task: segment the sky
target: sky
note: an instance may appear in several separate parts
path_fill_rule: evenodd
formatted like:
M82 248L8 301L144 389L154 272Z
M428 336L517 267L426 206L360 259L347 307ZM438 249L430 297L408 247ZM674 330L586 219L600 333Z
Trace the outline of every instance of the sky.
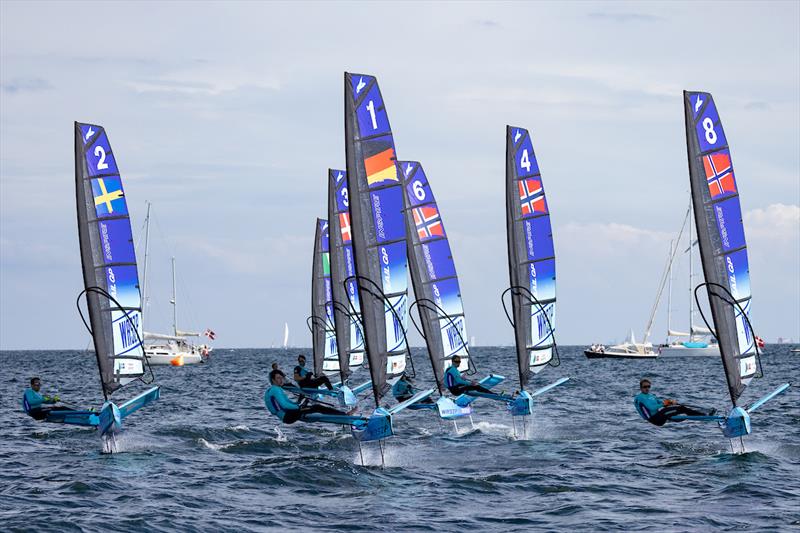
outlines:
M74 307L82 282L75 217L73 120L105 126L122 173L140 259L146 202L153 203L146 329L166 333L170 328L171 256L177 261L179 328L215 329L218 347L267 347L280 342L287 321L293 346L309 346L310 284L315 217L326 217L327 168L344 168L343 72L377 75L401 158L422 161L440 206L458 268L469 333L479 345L511 345L514 335L503 313L499 296L508 284L504 205L505 125L523 126L531 132L551 210L557 261L558 305L557 340L565 345L621 340L632 327L641 336L654 301L670 245L682 223L689 200L682 89L712 92L732 150L749 248L755 332L769 341L800 335L800 2L661 3L589 2L483 3L71 2L4 2L0 3L0 349L86 348L91 342ZM685 330L688 319L688 261L682 250L675 266L671 327ZM652 340L664 341L667 316L666 296L660 305Z

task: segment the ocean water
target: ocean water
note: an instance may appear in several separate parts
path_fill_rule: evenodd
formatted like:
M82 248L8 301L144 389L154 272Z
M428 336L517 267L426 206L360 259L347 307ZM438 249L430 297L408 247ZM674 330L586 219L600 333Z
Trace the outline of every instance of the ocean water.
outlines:
M765 377L752 383L744 398L750 402L786 380L798 384L753 414L753 434L745 438L746 454L733 454L721 432L712 424L683 422L657 428L640 419L631 404L641 376L652 378L655 393L691 404L726 408L726 387L719 358L665 358L652 361L587 360L579 347L561 347L561 366L545 370L533 380L538 387L569 375L569 383L541 397L524 438L515 437L511 420L500 403L476 401L473 431L464 423L461 434L429 413L405 411L395 418L396 437L386 440L382 454L376 444L359 446L338 426L282 425L265 410L262 399L271 362L290 369L298 350L216 350L209 365L155 369L162 399L127 419L118 454L101 454L100 438L91 430L35 422L20 412L20 397L30 375L41 375L44 389L76 404L101 406L96 368L91 352L0 352L0 530L87 531L251 531L278 530L405 531L646 530L650 531L727 530L781 531L800 527L800 358L785 345L769 345L763 358ZM472 351L480 371L506 374L508 393L514 389L513 350L487 347ZM424 351L413 350L420 385L429 378Z

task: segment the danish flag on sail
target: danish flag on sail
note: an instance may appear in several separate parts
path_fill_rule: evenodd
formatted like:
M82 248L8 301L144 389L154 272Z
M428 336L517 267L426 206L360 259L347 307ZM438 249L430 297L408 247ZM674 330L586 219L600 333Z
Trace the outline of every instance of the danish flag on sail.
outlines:
M343 243L349 243L352 239L350 219L349 213L345 212L339 214L340 226L342 238Z

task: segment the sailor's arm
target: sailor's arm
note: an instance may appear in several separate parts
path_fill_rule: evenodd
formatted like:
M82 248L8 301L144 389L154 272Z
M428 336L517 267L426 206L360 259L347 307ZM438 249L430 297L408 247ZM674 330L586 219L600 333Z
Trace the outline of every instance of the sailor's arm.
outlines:
M284 410L300 410L300 405L290 400L282 389L278 387L274 394L275 397L280 407Z

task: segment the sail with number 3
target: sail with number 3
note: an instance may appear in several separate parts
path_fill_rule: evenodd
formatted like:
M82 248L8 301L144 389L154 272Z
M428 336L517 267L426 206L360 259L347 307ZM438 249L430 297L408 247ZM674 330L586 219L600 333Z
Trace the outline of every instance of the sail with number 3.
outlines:
M732 163L730 149L712 95L704 92L684 92L686 135L691 190L701 259L709 296L709 302L731 399L734 405L752 378L757 374L756 343L749 321L751 294L747 251L737 184Z
M514 329L520 381L520 386L524 388L532 374L538 373L548 364L557 364L554 355L555 301L555 256L549 209L538 164L529 132L522 128L508 126L506 144L506 204L508 251Z
M408 269L402 190L395 163L396 159L393 137L383 99L375 76L345 73L345 141L352 241L365 345L376 403L388 390L387 379L398 376L405 371L408 348L406 341Z

